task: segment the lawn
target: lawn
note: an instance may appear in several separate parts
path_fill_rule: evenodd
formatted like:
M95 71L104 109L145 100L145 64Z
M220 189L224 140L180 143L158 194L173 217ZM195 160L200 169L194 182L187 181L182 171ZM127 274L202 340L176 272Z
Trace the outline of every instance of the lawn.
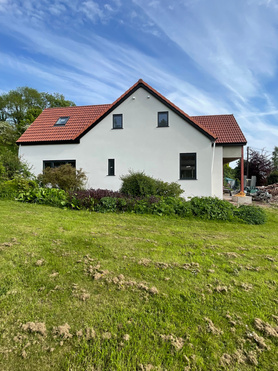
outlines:
M278 370L278 209L267 209L268 223L259 226L146 215L95 213L59 209L31 204L23 204L11 201L0 201L0 369L5 371L28 370L219 370Z

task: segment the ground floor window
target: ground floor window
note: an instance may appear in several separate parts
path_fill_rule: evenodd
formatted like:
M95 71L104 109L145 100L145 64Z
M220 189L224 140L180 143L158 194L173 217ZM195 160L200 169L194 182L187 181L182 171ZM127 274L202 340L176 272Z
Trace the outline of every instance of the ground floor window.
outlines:
M43 169L48 168L46 167L55 168L65 164L71 164L75 169L76 167L76 160L47 160L43 161Z
M108 176L114 176L115 174L115 159L108 159Z
M181 153L180 156L180 179L196 179L196 153Z

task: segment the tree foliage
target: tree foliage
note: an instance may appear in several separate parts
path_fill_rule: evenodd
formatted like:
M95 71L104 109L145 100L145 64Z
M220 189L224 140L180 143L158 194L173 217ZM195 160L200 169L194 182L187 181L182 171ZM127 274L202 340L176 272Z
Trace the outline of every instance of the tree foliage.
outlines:
M273 151L272 154L272 159L273 169L274 171L278 171L278 147L276 146L275 146Z
M12 90L7 93L0 95L0 121L7 121L16 127L16 130L19 137L26 129L39 115L43 109L47 108L58 107L75 106L74 102L65 99L65 98L62 94L56 93L52 94L38 91L38 90L28 87L20 87L15 90Z
M10 150L15 153L17 153L17 148L16 141L18 137L17 131L16 131L15 127L11 125L7 122L0 121L0 148L1 146L0 152L1 152L6 148Z
M268 155L267 155L263 149L261 152L250 149L249 165L248 163L247 165L247 161L244 161L244 174L247 174L247 166L249 166L249 173L250 177L255 176L256 176L256 184L259 186L268 184L267 183L267 179L272 170L273 167L272 162ZM236 177L240 179L240 169L241 167L240 162L239 160L237 166L235 169L236 173Z
M235 169L232 168L228 165L230 164L224 164L223 169L223 174L224 178L229 178L234 179L235 177Z
M31 178L32 176L31 170L29 166L23 161L18 157L17 153L14 152L7 148L3 147L1 147L0 154L0 182L4 180L9 180L13 179L17 177L24 178Z
M273 184L278 183L278 171L276 170L272 172L271 172L267 179L267 181L268 185L269 185Z

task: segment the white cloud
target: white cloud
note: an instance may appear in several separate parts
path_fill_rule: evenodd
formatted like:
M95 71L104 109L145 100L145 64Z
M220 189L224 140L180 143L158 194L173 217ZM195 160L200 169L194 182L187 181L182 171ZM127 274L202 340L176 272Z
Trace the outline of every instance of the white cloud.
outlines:
M1 53L1 70L11 74L16 71L32 81L60 92L80 104L110 103L120 95L138 79L142 78L190 115L234 113L247 138L259 148L264 146L272 147L278 143L277 126L270 121L278 112L277 98L264 88L265 81L276 77L276 64L278 50L275 15L270 15L273 4L252 0L245 2L238 0L229 3L212 0L208 2L204 0L178 0L169 5L167 0L153 1L147 4L142 0L133 0L140 8L128 5L133 4L129 0L125 18L118 8L127 4L127 0L107 0L103 2L91 0L79 1L53 0L50 7L48 0L24 0L20 2L13 0L0 0L0 8L5 7L6 16L1 18L2 32L17 38L22 54L14 55ZM178 61L180 68L183 62L175 60L175 56L167 55L169 65L163 58L151 57L157 55L157 45L147 45L149 49L145 52L132 43L112 40L98 36L89 25L101 22L105 25L116 14L121 14L125 23L130 22L129 26L136 24L139 38L140 32L151 33L157 37L168 35L167 42L183 50L179 55L192 60L192 79L185 81L191 72L185 73L187 65L177 74L175 67ZM62 28L63 32L54 32L51 27L56 21L56 31L60 30L59 26L72 22L72 28ZM199 68L206 80L193 76ZM78 33L82 34L82 43L75 38ZM86 23L86 29L78 28L82 22ZM29 53L28 59L22 56Z
M104 14L97 3L91 0L89 0L84 2L83 2L81 7L80 7L79 11L82 12L90 19L94 22L96 22L98 19L103 20L104 18Z

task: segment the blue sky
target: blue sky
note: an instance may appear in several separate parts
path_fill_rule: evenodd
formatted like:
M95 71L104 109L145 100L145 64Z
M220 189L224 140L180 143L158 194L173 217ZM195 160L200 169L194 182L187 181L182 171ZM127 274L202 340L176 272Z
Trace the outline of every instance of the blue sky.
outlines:
M174 0L102 0L0 0L0 94L24 85L43 91L61 93L78 105L111 103L139 79L143 79L190 115L233 113L247 138L249 146L256 149L264 148L271 152L278 142L278 3L274 0Z

